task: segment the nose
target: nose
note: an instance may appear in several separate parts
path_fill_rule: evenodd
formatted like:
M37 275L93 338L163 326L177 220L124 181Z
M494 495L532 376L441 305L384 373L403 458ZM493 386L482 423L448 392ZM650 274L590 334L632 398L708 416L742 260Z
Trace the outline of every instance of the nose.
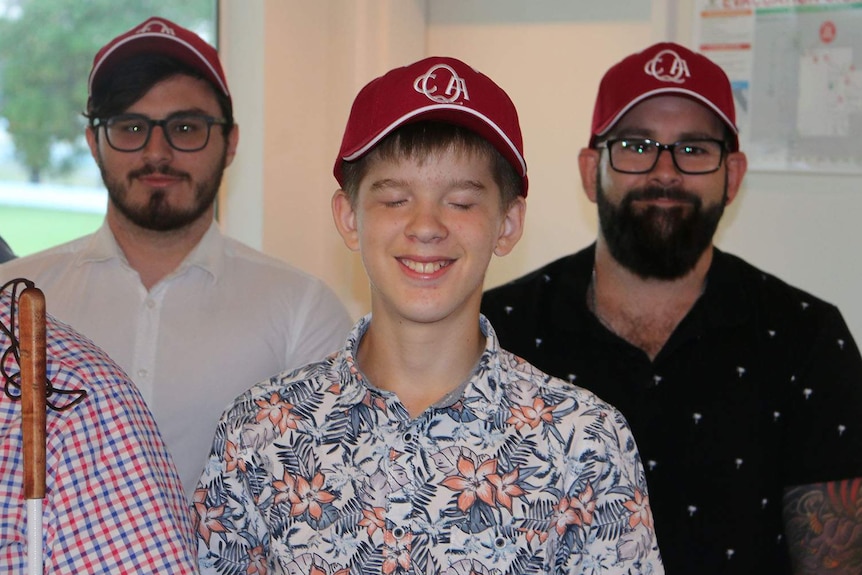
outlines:
M144 160L148 163L157 165L169 162L172 158L173 153L173 149L168 142L162 126L152 126L148 141L142 151L143 152Z
M405 230L406 236L424 243L438 241L444 238L448 235L448 230L442 218L442 210L440 206L427 202L416 202L410 216Z
M671 149L661 149L658 153L658 157L655 165L649 174L650 178L662 183L662 185L666 185L676 183L682 178L682 174L678 170L674 161Z

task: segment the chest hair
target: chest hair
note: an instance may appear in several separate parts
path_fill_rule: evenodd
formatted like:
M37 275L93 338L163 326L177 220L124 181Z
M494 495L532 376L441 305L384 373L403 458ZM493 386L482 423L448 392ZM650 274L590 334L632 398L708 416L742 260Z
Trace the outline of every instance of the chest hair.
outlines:
M646 353L652 361L664 346L680 322L692 307L697 298L693 301L668 301L663 305L635 305L629 306L613 305L608 308L597 304L594 282L587 290L587 306L599 321L609 330L618 336Z
M621 311L609 317L604 317L595 312L597 317L603 325L618 336L647 353L651 360L655 358L667 342L684 315L685 311L681 313L677 310L665 310L647 314L636 315Z

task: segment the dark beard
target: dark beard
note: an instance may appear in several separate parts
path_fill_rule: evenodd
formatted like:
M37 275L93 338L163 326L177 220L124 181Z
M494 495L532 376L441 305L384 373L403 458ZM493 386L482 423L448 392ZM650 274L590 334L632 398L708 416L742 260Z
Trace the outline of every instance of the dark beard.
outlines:
M724 197L718 204L704 208L702 200L697 195L678 188L666 189L654 186L632 190L624 197L619 206L613 205L605 195L599 178L597 180L597 201L600 227L611 254L620 264L642 278L668 280L680 278L692 270L705 250L709 247L723 213L727 198L726 181ZM664 208L651 205L639 210L633 208L634 200L668 198L688 202L689 206Z
M223 156L217 168L210 178L198 183L194 191L194 203L191 208L183 210L172 209L168 204L166 190L158 190L151 192L147 205L143 207L130 206L126 201L127 184L108 175L101 161L99 166L103 181L107 189L110 201L121 214L135 225L148 230L163 232L181 229L196 221L211 207L217 195L227 159ZM146 166L143 168L130 172L127 177L128 186L137 177L158 173L188 179L188 174L174 170L167 166L156 167Z

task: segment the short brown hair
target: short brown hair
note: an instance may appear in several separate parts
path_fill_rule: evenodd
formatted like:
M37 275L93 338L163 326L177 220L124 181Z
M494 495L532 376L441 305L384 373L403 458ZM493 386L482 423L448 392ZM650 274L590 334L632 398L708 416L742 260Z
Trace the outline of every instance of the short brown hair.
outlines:
M354 207L358 195L359 187L368 170L371 163L378 160L386 160L425 157L437 152L449 149L487 159L491 162L491 169L495 182L500 189L503 209L507 209L518 197L523 195L523 181L509 161L504 158L488 141L469 129L448 123L432 121L421 121L400 127L382 140L375 148L358 160L342 162L343 189Z

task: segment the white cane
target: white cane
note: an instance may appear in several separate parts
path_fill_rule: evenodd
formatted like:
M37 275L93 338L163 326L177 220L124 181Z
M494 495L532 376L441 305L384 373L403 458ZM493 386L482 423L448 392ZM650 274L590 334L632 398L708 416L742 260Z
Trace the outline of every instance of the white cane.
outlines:
M24 495L27 506L27 523L28 575L39 575L43 573L42 522L42 506L46 490L46 333L45 300L43 293L37 288L29 286L21 292L18 303L19 313L19 340L21 379L22 430L24 446Z

